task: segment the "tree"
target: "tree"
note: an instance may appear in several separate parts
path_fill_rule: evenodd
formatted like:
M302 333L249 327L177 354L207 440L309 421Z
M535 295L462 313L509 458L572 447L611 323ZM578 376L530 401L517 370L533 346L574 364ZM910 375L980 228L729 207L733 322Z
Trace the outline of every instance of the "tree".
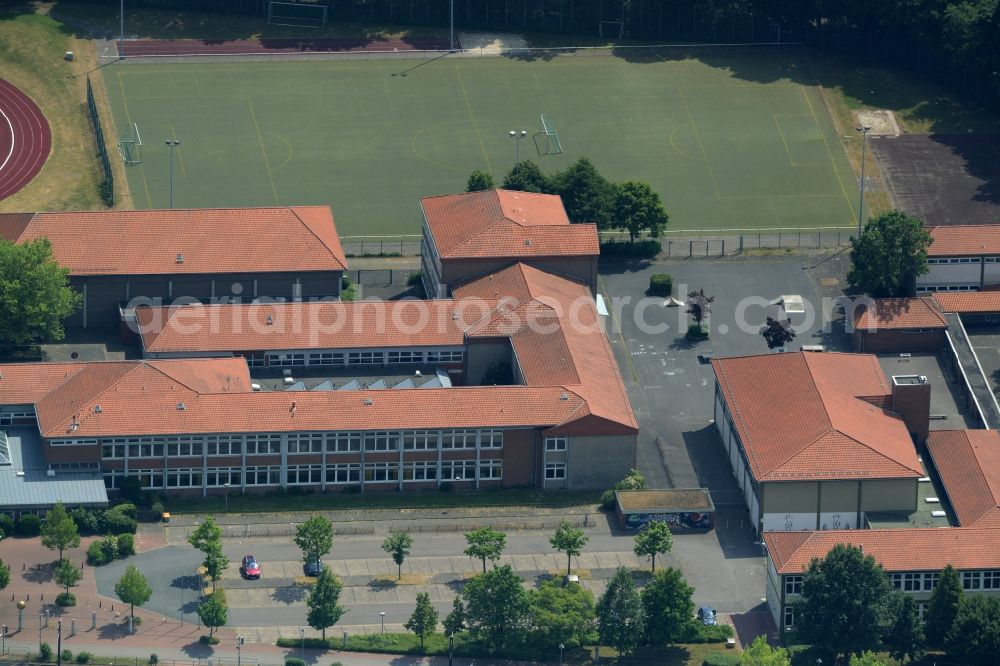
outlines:
M930 234L924 229L921 220L894 209L866 222L860 237L852 240L852 266L847 275L848 282L851 286L875 297L890 297L910 295L914 290L916 277L927 272L927 249L932 241Z
M9 585L10 581L10 570L9 566L0 559L0 590L5 589Z
M63 553L65 549L75 548L80 545L80 538L77 525L67 512L62 502L57 502L55 506L48 512L42 524L41 533L42 545L51 550L59 550L59 560L63 561Z
M760 635L739 655L739 666L791 666L791 659L787 650L783 648L772 648L767 641L766 636Z
M859 548L839 543L831 549L825 558L812 560L803 578L802 600L796 607L796 624L800 629L804 641L825 649L837 656L878 649L889 620L886 601L891 599L892 587L887 576L871 555L865 555Z
M551 188L548 178L535 163L529 160L523 160L507 173L502 183L503 189L540 193L549 192Z
M313 559L318 560L331 551L333 543L333 527L330 521L324 516L313 516L296 527L296 534L293 540L303 553L303 562L308 562Z
M209 628L209 637L213 635L215 629L225 625L228 619L228 607L223 589L219 589L208 596L197 608L197 613L202 624Z
M529 591L533 608L532 635L532 645L547 650L552 650L562 643L568 649L591 643L595 638L596 619L594 598L592 593L578 583L561 584L555 580L546 580L537 589Z
M416 599L416 607L404 626L408 630L412 632L419 637L421 650L424 650L425 639L427 636L433 634L436 629L438 622L438 613L431 603L430 598L428 593L418 593Z
M307 598L306 603L308 608L307 621L310 627L321 630L324 641L326 629L336 624L346 611L338 604L343 585L325 564L316 579L315 583Z
M453 601L453 606L451 611L445 618L442 624L444 629L444 632L447 637L451 637L464 630L466 625L466 614L464 605L460 596L456 596Z
M617 185L614 207L617 216L615 227L626 229L632 242L644 231L655 238L661 235L669 221L669 217L664 209L660 196L646 183L634 181L627 181Z
M863 652L858 654L851 654L849 662L849 666L888 666L888 663L879 658L877 654L869 650Z
M574 223L589 222L596 223L599 229L606 229L613 226L615 215L616 186L601 175L587 158L583 157L566 169L552 176L551 186L553 191L560 195L570 221Z
M130 616L134 619L134 609L136 605L142 605L150 599L153 591L146 578L134 565L130 564L125 571L115 586L115 593L122 602L130 605Z
M69 595L70 588L76 586L83 577L82 569L76 567L67 559L62 559L56 569L54 575L54 579L57 584L64 589L67 596Z
M221 529L217 526L213 517L207 516L202 522L188 537L188 543L195 548L204 552L208 548L208 544L221 542Z
M791 325L790 320L779 320L767 317L766 322L761 331L761 334L765 340L769 349L773 349L784 346L794 340L796 334Z
M693 632L695 625L693 596L694 590L684 579L679 569L667 568L655 574L650 582L641 589L641 598L646 624L646 635L648 640L661 646L681 642Z
M383 550L391 555L398 568L398 579L401 579L401 567L409 553L413 543L412 537L407 532L392 532L384 541L382 545Z
M471 192L495 189L495 183L491 174L480 170L474 170L468 178L466 191Z
M923 628L918 612L916 603L912 597L896 591L895 620L884 639L885 644L893 658L901 662L907 657L913 662L922 658L925 639Z
M74 312L82 299L68 284L69 270L58 265L52 258L51 245L47 239L40 238L17 244L0 239L0 323L0 356L25 350L42 340L61 340L64 336L63 320Z
M711 312L711 305L714 301L714 296L710 297L705 295L703 288L698 290L692 291L688 294L687 313L691 315L695 325L700 328L704 318Z
M924 617L924 628L928 645L942 648L958 614L963 595L963 589L961 579L958 572L949 564L941 572L928 604Z
M523 586L521 580L509 565L503 565L494 568L469 580L462 592L465 605L465 624L475 635L482 635L496 651L502 648L506 639L514 632L521 632L528 626L532 611L530 598Z
M203 566L212 583L213 593L216 591L216 584L229 564L229 560L225 556L222 549L221 542L209 542L205 544Z
M947 651L949 655L965 663L974 664L996 663L997 656L1000 652L1000 597L976 595L966 596L961 603L954 623L946 638Z
M655 573L656 554L664 554L672 549L672 535L667 524L661 521L651 521L640 531L636 535L634 539L634 551L637 556L651 556L651 571Z
M630 573L625 567L619 567L596 605L596 609L600 639L603 644L609 645L623 655L631 653L642 639L644 622L643 609L640 597Z
M582 529L574 527L566 521L561 521L556 530L549 540L552 547L558 551L567 553L567 575L571 574L572 557L580 555L589 538Z
M494 562L498 561L501 556L506 544L506 533L489 527L485 527L465 534L468 546L463 552L467 556L481 559L484 573L486 572L486 564L487 560Z

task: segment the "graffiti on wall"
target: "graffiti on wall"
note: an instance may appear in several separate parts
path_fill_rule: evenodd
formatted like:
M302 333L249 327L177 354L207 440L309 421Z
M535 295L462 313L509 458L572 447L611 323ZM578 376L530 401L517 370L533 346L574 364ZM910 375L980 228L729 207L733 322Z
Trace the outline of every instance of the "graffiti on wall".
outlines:
M627 530L638 530L653 521L664 522L672 529L708 529L711 525L711 514L703 512L666 512L664 513L633 513L625 516L625 525Z

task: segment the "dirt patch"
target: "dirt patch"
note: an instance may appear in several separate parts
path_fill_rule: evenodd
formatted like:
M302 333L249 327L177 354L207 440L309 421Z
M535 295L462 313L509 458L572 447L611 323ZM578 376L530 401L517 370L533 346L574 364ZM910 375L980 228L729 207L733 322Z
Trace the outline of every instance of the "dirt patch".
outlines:
M461 47L466 50L477 50L484 53L498 54L505 51L528 48L528 43L522 36L514 34L464 32L459 35Z
M876 110L861 110L853 112L858 127L869 127L871 136L899 136L901 131L892 111L881 109Z

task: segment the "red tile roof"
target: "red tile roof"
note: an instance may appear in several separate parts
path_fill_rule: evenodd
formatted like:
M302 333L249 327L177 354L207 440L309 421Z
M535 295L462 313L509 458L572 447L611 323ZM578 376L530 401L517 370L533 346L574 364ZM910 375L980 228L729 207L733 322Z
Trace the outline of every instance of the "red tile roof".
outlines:
M452 300L402 301L319 301L253 304L189 305L157 308L141 307L135 310L145 353L212 352L312 349L339 349L387 347L461 346L464 342L464 331L494 309L494 302L460 302Z
M994 430L958 430L954 431L932 431L928 437L927 446L956 516L963 527L1000 527L1000 433Z
M831 531L765 532L763 538L769 555L779 575L799 574L807 570L812 559L825 557L835 545L844 544L863 548L864 554L872 556L888 572L939 571L949 564L959 570L1000 569L1000 528L913 528Z
M889 478L919 478L923 473L909 434L902 420L871 403L892 392L876 358L872 355L798 352L793 353L713 359L712 364L739 436L747 453L752 474L759 481Z
M966 314L977 314L1000 313L1000 291L978 291L974 292L934 292L931 297L941 311L949 313Z
M596 224L569 224L560 196L503 190L485 191L423 198L421 202L427 224L440 257L445 259L468 258L510 258L565 256L596 256L600 253Z
M874 307L870 308L862 306L855 310L854 324L855 328L873 333L886 330L925 328L947 328L947 321L928 298L874 298Z
M1000 225L955 225L934 227L929 231L933 240L928 249L928 256L941 256L995 255L1000 253Z
M74 275L149 275L331 271L346 270L346 261L329 207L321 206L276 208L164 210L34 213L26 224L10 215L7 222L0 221L0 233L18 243L46 236L52 245L54 258Z
M0 364L0 393L3 397L3 403L10 405L21 405L34 404L71 377L87 367L86 363L34 363L32 364Z

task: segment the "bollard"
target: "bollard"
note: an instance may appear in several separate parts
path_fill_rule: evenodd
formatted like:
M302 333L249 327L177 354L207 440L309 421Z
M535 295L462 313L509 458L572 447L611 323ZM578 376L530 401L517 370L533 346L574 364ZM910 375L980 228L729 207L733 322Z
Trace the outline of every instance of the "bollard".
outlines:
M348 633L345 629L343 632L343 647L346 651L348 638Z
M92 614L91 621L91 630L95 630L96 628L96 615L97 615L96 611L92 611L91 616Z
M71 626L70 637L72 637L76 635L75 623L75 619L71 619Z
M129 634L133 634L135 633L133 623L133 619L130 614L129 618L128 627L128 632Z

